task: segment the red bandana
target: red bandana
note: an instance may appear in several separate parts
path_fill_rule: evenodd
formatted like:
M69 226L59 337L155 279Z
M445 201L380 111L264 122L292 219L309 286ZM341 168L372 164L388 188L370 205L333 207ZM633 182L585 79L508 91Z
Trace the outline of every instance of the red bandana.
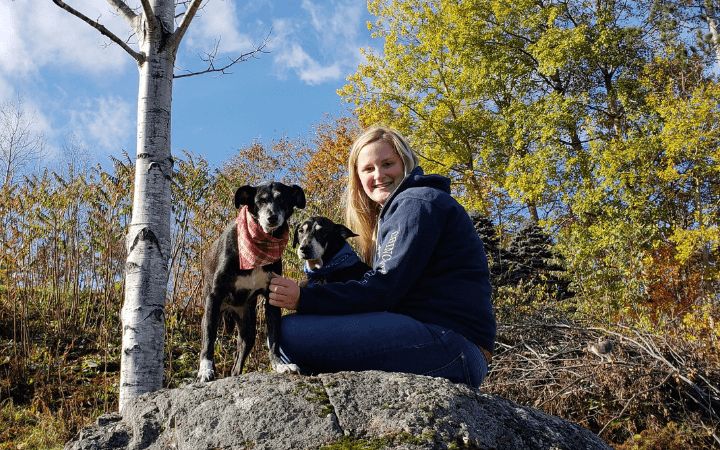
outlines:
M289 240L289 233L287 230L281 238L276 238L265 232L262 228L252 217L248 210L248 206L244 206L240 211L236 223L238 241L240 269L247 270L273 263L279 260Z

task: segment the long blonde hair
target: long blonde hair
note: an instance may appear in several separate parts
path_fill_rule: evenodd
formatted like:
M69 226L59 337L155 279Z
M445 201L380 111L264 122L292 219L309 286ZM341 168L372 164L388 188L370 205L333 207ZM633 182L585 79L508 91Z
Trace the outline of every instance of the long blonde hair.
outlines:
M349 178L346 193L346 225L358 235L356 241L361 258L368 264L372 265L374 260L376 243L376 227L382 206L369 198L361 185L357 169L358 153L367 145L380 140L385 141L396 153L400 158L403 164L405 177L419 165L419 160L410 146L403 136L395 130L390 128L376 126L367 129L356 139L351 149L348 161L348 170Z

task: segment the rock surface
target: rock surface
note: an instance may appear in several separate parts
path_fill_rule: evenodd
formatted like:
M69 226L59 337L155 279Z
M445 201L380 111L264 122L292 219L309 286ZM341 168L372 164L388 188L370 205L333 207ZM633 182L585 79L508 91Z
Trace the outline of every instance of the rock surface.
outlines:
M221 379L207 384L196 383L143 395L129 402L122 414L114 413L101 416L96 423L83 429L65 446L65 450L108 449L230 449L234 450L249 449L476 449L611 450L610 446L585 428L568 421L478 390L442 379L415 375L371 371L367 372L346 372L309 377L283 374L253 373Z

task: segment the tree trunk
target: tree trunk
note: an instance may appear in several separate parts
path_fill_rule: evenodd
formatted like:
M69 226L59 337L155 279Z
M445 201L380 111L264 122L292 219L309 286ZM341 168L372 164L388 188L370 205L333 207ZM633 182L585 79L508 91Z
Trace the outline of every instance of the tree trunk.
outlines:
M56 5L85 22L125 50L138 63L139 81L136 168L132 217L127 236L127 257L125 271L125 301L121 312L122 332L122 344L119 410L130 398L162 388L165 323L165 307L171 246L171 180L173 169L170 140L172 89L174 74L174 63L178 47L203 0L189 0L183 3L186 11L179 15L180 23L175 30L175 0L140 0L140 8L136 10L128 6L124 0L106 0L134 31L138 42L139 51L133 50L125 40L119 38L104 26L60 0L52 0ZM223 72L236 63L246 60L262 50L265 44L235 59L222 68L211 66L203 72L185 74L184 76L213 72Z
M718 29L719 26L717 17L716 16L718 9L715 4L715 0L705 0L706 13L707 21L709 30L712 37L713 47L715 53L716 61L720 68L720 33Z
M534 223L538 223L539 221L539 217L536 204L535 202L527 202L526 206L527 206L530 217L533 221Z
M612 78L614 74L614 70L610 70L602 67L601 71L608 101L607 107L608 111L608 115L611 122L611 126L616 138L621 138L623 135L623 131L620 118L620 104L617 98L617 93L614 87Z
M171 245L171 179L173 168L170 142L172 86L175 50L166 46L166 39L173 31L174 0L151 0L151 6L159 26L153 26L143 18L139 23L137 33L141 53L147 58L139 67L138 126L136 168L132 216L127 237L127 247L125 299L121 314L122 328L122 353L120 387L120 411L130 398L162 388L165 323L165 305L168 277L168 267Z

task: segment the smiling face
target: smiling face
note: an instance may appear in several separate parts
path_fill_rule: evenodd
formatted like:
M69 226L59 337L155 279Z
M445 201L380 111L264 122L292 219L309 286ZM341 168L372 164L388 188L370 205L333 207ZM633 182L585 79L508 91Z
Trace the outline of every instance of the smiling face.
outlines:
M383 205L388 198L401 182L404 176L404 167L401 159L391 146L385 140L378 140L364 146L358 154L357 161L357 171L360 183L367 196L372 200Z

